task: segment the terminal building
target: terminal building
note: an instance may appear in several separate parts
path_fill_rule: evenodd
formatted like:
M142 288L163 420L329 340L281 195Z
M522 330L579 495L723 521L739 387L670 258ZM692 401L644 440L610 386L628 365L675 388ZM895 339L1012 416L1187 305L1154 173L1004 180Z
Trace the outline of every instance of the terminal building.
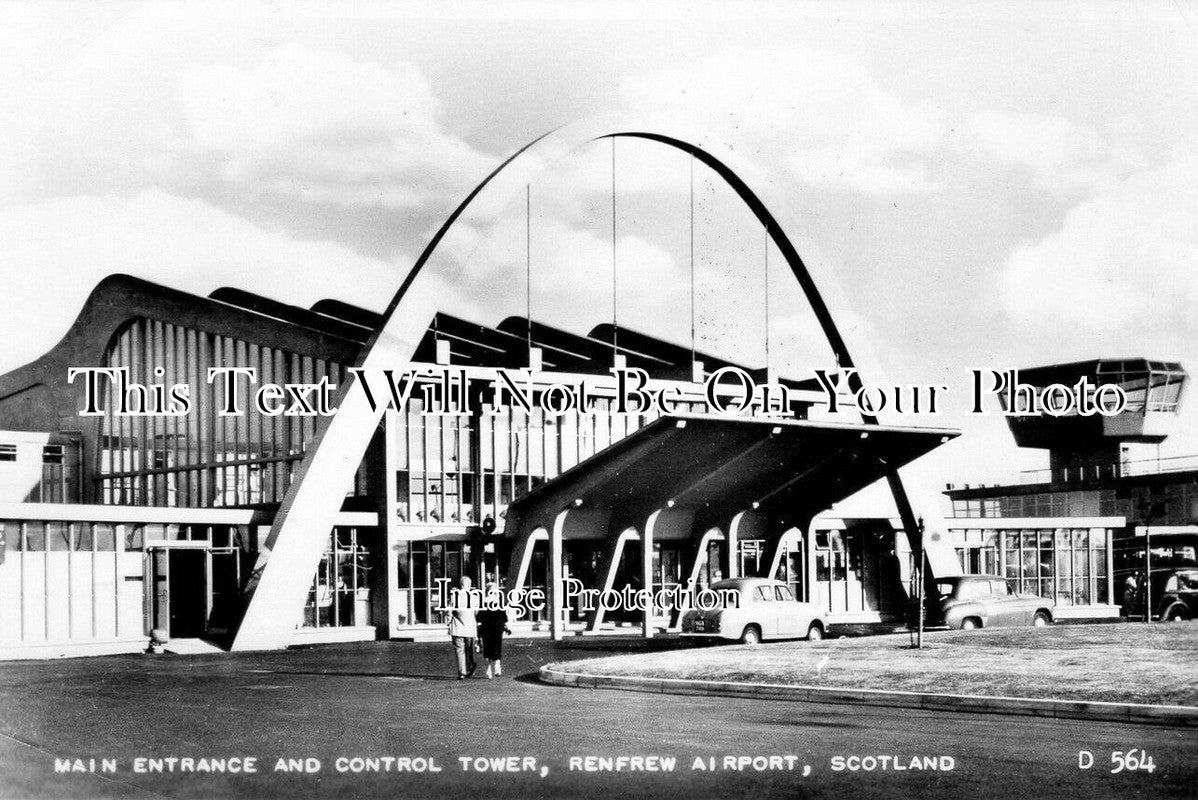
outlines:
M773 575L789 583L797 596L824 605L837 625L891 625L904 620L912 591L910 534L891 518L842 519L828 513L836 503L957 435L949 430L821 423L806 419L818 387L786 379L789 413L783 418L713 416L696 378L738 365L627 329L601 324L584 337L518 317L488 327L429 310L429 328L412 361L460 374L473 409L467 416L429 416L422 405L441 388L431 376L401 413L389 408L346 492L292 639L293 643L443 636L437 581L467 575L515 588L547 587L552 565L591 588L686 586L741 575ZM42 358L0 377L0 649L8 658L144 650L149 630L163 629L173 641L199 639L227 646L245 608L245 588L276 512L315 434L319 417L263 415L242 395L243 415L220 416L218 386L205 380L210 366L253 367L262 383L342 383L382 318L333 300L304 309L226 287L205 298L118 274L98 284L62 341ZM120 386L104 380L104 414L84 416L84 380L67 381L69 367L127 367L129 380L143 385L188 383L193 389L191 413L178 416L115 415ZM552 384L588 382L598 413L551 415L515 404L492 408L497 370L530 368L536 394ZM613 365L642 368L655 388L673 387L681 400L669 415L616 413ZM638 618L563 608L566 629L599 631L634 622L648 635L673 623L664 607ZM547 612L528 607L522 626L540 627ZM764 381L767 371L740 366Z
M1020 382L1032 387L1040 399L1052 385L1073 386L1084 377L1091 384L1121 385L1128 400L1123 412L1112 416L1031 414L1006 418L1018 446L1049 450L1049 469L1022 473L1018 481L999 486L949 486L953 517L947 524L964 573L1003 574L1025 591L1055 600L1057 618L1078 613L1095 616L1139 615L1123 595L1128 577L1159 566L1194 564L1198 539L1198 459L1190 457L1159 458L1159 448L1174 423L1188 375L1179 363L1142 359L1101 359L1020 370Z

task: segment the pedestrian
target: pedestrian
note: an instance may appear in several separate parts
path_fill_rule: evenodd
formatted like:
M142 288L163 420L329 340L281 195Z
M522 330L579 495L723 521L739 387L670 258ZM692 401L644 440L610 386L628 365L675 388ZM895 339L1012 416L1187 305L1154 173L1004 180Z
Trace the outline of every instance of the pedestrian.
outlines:
M476 669L475 654L477 630L475 603L471 592L472 582L468 576L462 576L460 580L460 589L451 592L449 612L448 632L454 647L459 681L472 676Z
M508 616L502 600L502 595L497 586L490 584L482 608L477 614L478 634L482 644L482 653L487 662L486 678L490 679L494 676L502 676L502 641L505 633L510 635L511 631L508 625Z
M1133 571L1126 577L1123 587L1123 615L1128 617L1138 613L1140 608L1139 573Z

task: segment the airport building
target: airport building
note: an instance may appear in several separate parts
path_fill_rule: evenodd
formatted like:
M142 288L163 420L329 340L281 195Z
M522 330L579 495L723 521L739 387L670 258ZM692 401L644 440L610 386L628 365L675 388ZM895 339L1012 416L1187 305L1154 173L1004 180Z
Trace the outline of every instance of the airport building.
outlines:
M584 337L516 317L491 328L429 311L430 324L413 362L438 368L420 379L402 413L389 408L345 494L292 639L293 643L442 636L437 582L467 575L509 587L549 588L551 565L590 588L687 586L740 575L775 575L844 624L901 623L911 589L911 546L896 520L829 517L832 505L956 435L953 431L808 422L805 418L818 393L813 385L784 380L788 406L784 417L713 415L697 378L737 365L629 330L601 324ZM0 377L0 650L10 657L144 650L150 630L161 629L173 640L203 639L227 645L245 608L244 587L261 559L265 535L321 420L319 416L266 415L251 401L248 381L238 385L238 415L221 416L222 383L206 381L212 367L253 367L259 383L341 384L381 319L371 312L326 300L306 310L228 288L204 298L125 276L113 276L98 284L61 343L36 361ZM68 382L70 367L126 368L129 385L162 386L162 395L129 387L130 410L168 402L173 384L191 386L191 410L178 416L120 415L121 381L100 378L101 413L87 416L84 377ZM546 414L538 404L494 403L498 373L530 367L534 401L555 385L587 385L593 413ZM644 369L653 391L668 387L677 399L669 414L618 413L612 365ZM673 623L666 608L632 616L571 607L567 601L556 618L566 632L635 624L647 635ZM447 392L468 395L469 414L437 416L425 412ZM555 608L528 607L523 626L544 627ZM764 383L766 371L744 367ZM737 392L734 380L717 394Z
M1180 363L1141 359L1095 360L1020 370L1020 380L1030 391L1014 396L1016 412L1039 408L1052 386L1073 387L1084 378L1090 385L1113 384L1122 387L1127 401L1122 413L1108 415L1030 413L1007 418L1017 445L1048 450L1050 468L1022 473L1017 481L999 485L949 486L953 517L947 523L963 572L1005 575L1022 591L1053 599L1059 619L1076 614L1095 616L1141 615L1125 596L1127 577L1169 565L1194 565L1198 538L1198 459L1191 457L1160 458L1159 449L1175 421L1187 377Z

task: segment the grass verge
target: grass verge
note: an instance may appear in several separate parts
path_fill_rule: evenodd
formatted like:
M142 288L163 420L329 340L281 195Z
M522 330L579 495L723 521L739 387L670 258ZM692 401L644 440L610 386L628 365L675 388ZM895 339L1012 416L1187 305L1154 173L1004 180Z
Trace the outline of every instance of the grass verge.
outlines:
M803 641L768 644L753 647L733 645L587 659L559 665L563 670L588 674L766 683L836 688L852 688L977 695L1198 706L1198 621L1149 625L1129 623L926 633L924 650L911 649L908 635L833 639L815 643Z

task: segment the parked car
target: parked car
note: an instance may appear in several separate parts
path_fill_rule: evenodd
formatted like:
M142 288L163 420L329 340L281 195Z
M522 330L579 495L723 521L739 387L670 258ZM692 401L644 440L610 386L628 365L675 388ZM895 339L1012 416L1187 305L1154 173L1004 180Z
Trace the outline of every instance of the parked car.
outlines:
M1165 621L1179 621L1198 618L1198 567L1187 566L1152 569L1152 606L1154 619ZM1142 618L1144 609L1143 592L1143 572L1136 573L1136 582L1129 609L1133 615Z
M719 608L690 610L684 613L681 623L683 635L710 637L737 640L745 644L756 644L764 639L805 638L809 640L821 640L828 629L824 611L816 605L796 600L789 586L779 581L761 578L742 578L719 581L708 587L726 600Z
M939 603L941 622L949 627L967 630L984 627L1018 626L1022 625L1045 626L1053 622L1051 602L1040 596L1016 593L1005 578L991 575L964 575L937 579L936 585L940 594Z

